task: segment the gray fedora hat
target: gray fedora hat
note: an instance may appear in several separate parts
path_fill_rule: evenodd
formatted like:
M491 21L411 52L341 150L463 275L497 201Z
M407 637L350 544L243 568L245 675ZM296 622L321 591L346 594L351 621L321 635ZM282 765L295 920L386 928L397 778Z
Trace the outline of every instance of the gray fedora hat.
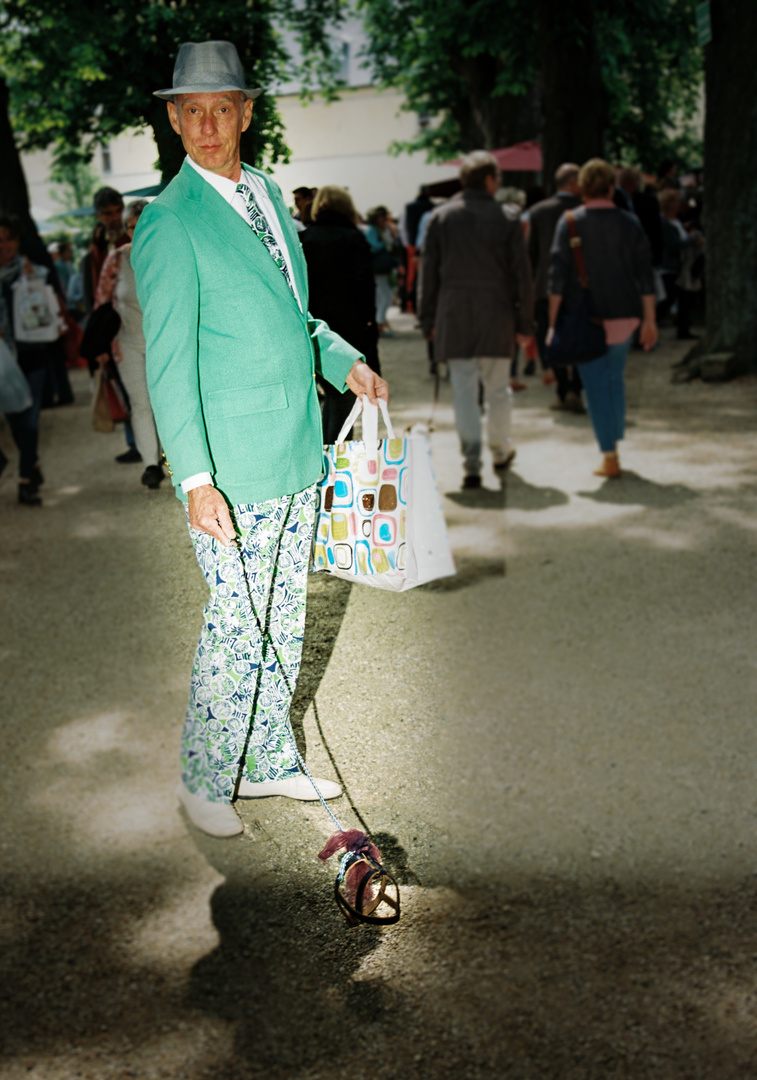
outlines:
M198 43L189 42L181 44L176 60L173 73L173 88L155 91L153 95L169 101L179 94L233 91L241 91L248 99L254 99L262 92L262 88L247 88L243 69L235 45L226 41L209 41Z

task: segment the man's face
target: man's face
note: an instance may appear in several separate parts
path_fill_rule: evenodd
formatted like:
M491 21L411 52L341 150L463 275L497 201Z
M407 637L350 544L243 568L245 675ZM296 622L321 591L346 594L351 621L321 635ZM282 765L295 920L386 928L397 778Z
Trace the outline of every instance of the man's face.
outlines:
M122 231L122 224L123 204L114 204L102 208L96 212L96 217L103 225L107 234L111 237L116 238L120 236Z
M312 203L313 199L301 193L299 193L294 195L294 201L298 211L302 211L307 206Z
M191 159L203 169L238 181L241 167L240 150L241 133L248 128L252 117L253 103L238 91L179 95L176 102L168 102L168 114L172 127L180 135L184 148Z

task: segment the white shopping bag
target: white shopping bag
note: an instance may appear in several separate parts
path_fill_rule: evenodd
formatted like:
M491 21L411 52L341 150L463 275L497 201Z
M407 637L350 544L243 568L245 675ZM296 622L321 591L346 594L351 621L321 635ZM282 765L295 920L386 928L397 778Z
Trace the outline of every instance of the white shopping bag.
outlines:
M455 572L439 495L433 471L426 431L419 424L404 437L396 439L384 401L379 401L387 432L387 439L378 439L378 409L364 398L357 401L334 445L325 448L324 479L319 483L311 566L314 571L324 570L344 579L399 592ZM343 441L362 409L363 440Z
M68 329L62 317L55 290L36 275L22 274L13 287L14 321L14 334L16 341L27 343L50 343L55 341Z

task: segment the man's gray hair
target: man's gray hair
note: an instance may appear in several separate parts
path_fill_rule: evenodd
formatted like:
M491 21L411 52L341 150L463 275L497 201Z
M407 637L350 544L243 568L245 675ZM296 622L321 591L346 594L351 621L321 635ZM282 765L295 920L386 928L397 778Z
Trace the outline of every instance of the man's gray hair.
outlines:
M557 188L562 188L573 181L577 182L580 169L579 165L574 163L563 163L556 170L554 179Z
M464 189L481 190L485 188L486 177L490 176L499 181L501 174L498 164L493 155L484 150L475 150L465 155L462 159L459 171L460 183Z
M147 205L149 205L149 200L143 198L130 202L125 208L122 217L122 223L125 229L129 222L134 219L138 219L140 215Z

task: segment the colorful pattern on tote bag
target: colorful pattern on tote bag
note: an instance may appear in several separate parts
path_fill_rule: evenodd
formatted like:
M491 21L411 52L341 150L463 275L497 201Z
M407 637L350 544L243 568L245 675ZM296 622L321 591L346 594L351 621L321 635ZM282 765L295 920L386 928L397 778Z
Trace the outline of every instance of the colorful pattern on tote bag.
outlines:
M353 441L336 444L325 449L325 478L318 487L312 568L360 576L405 573L407 545L407 500L408 496L407 441L401 438L389 438L382 441L374 452L362 441Z

